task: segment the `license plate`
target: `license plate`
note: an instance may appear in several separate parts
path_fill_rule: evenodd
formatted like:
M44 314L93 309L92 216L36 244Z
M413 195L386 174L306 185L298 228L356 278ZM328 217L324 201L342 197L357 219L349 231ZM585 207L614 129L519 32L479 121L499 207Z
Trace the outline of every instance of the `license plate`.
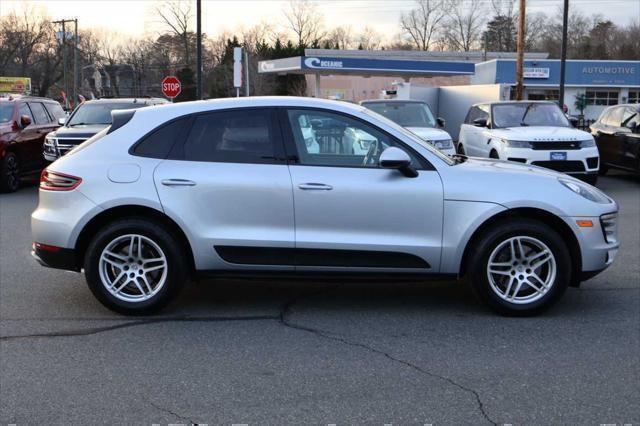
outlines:
M550 155L550 160L555 161L563 161L567 160L567 153L565 152L551 152Z

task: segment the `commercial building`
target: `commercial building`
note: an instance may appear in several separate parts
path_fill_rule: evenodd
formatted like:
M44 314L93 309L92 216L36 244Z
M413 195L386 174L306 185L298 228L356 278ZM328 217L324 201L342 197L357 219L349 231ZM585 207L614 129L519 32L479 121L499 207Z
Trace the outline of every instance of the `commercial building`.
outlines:
M569 108L569 114L579 115L580 111L576 107L576 96L580 94L586 95L587 106L584 112L585 119L596 119L605 107L623 103L640 103L640 61L576 60L566 60L564 104ZM524 98L530 100L559 100L560 60L540 59L542 60L524 60ZM516 61L511 59L495 59L475 64L475 73L471 78L471 84L476 85L499 84L515 87Z

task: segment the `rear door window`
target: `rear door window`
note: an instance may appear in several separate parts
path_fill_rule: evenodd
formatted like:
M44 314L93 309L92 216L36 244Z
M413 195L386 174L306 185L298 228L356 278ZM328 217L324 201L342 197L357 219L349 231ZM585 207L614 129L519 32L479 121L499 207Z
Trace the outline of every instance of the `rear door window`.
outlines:
M61 105L56 102L49 102L45 104L45 106L51 117L56 121L61 118L65 117L65 113Z
M33 113L35 120L36 124L47 124L51 122L51 119L45 109L42 103L38 102L29 102L29 105Z
M237 163L275 163L276 151L276 135L273 124L273 112L268 109L240 109L242 110L220 111L198 115L194 117L189 133L183 144L178 145L176 150L171 154L171 158L192 161L222 162Z

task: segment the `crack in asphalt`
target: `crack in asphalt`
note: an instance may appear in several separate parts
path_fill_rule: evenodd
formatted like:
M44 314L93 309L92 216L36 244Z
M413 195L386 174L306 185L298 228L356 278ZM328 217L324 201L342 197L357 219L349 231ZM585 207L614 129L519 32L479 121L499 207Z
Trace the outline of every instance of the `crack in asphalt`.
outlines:
M422 374L444 381L459 389L471 394L475 399L478 409L487 422L495 426L499 424L488 415L479 393L475 390L459 383L448 377L434 373L408 361L395 357L389 353L360 342L352 341L342 337L323 330L291 322L288 317L292 310L292 306L305 297L316 295L322 292L328 292L338 287L332 288L301 295L295 297L283 305L280 312L279 322L286 327L310 333L314 335L350 346L357 347L384 357L394 362L405 366L417 371Z
M147 399L146 401L152 406L157 409L164 412L169 414L181 420L182 421L188 421L187 425L193 425L197 426L198 424L189 418L181 415L169 409L160 406L152 401Z
M83 336L87 336L120 329L146 325L171 322L223 322L248 321L279 320L279 316L259 315L254 316L224 317L170 317L132 321L128 321L118 324L108 326L89 328L78 330L61 331L57 332L16 335L0 336L0 341L16 340L21 339L40 338L76 337Z

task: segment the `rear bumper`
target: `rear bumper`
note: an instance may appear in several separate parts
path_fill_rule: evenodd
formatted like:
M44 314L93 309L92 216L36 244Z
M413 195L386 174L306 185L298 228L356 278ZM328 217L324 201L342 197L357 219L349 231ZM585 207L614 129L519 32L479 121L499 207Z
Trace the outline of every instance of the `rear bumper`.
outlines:
M51 268L77 272L80 272L74 249L59 248L55 251L45 250L40 249L34 244L31 254L32 256L40 265Z

